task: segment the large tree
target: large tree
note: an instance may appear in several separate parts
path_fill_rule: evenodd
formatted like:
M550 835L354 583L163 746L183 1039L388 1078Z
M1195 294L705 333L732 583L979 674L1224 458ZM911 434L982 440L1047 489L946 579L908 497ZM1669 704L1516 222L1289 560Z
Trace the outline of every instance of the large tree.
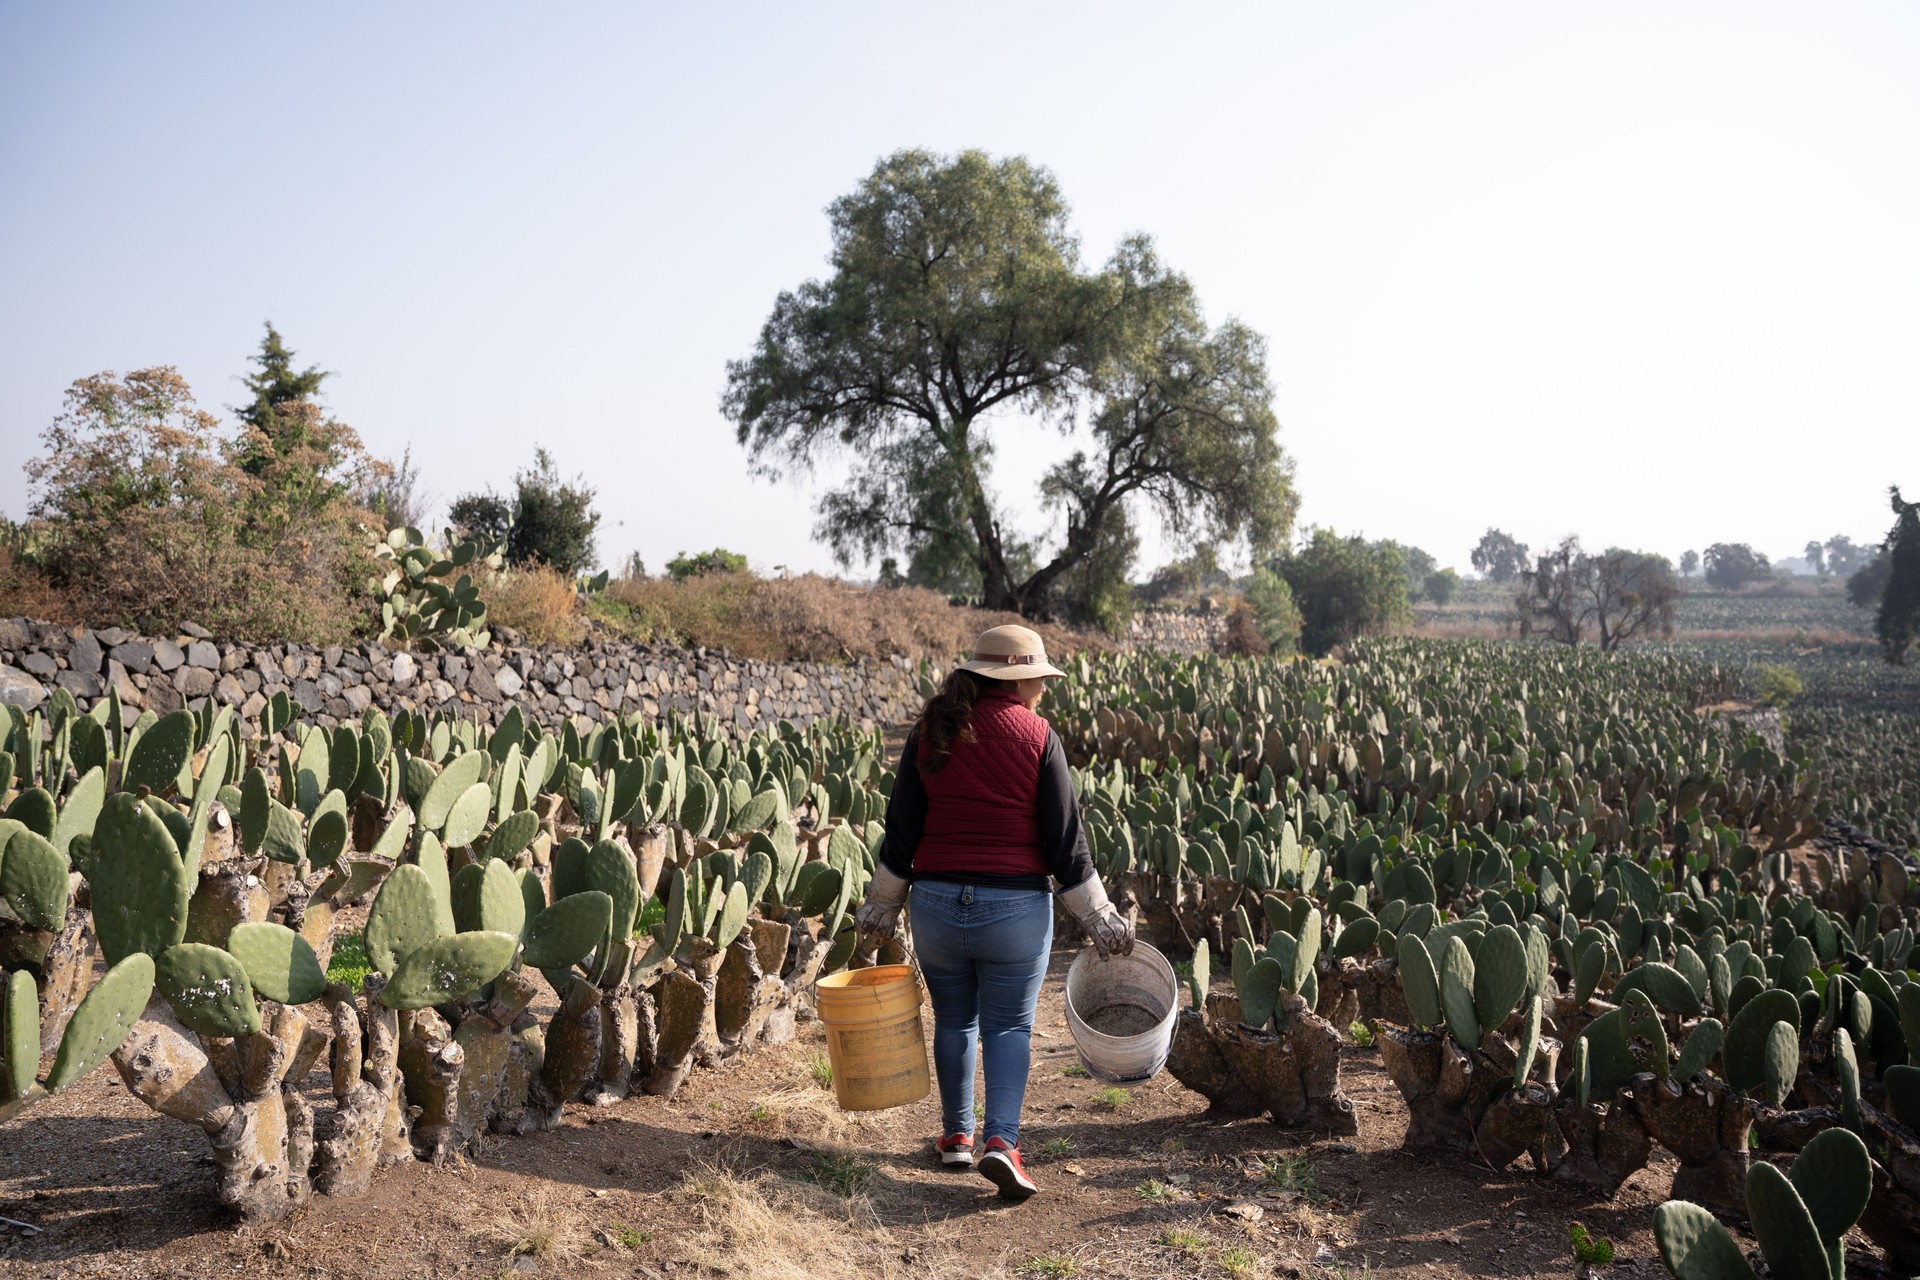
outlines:
M1359 536L1340 537L1331 529L1315 528L1305 546L1273 562L1273 571L1286 582L1302 620L1300 643L1305 650L1317 655L1362 636L1384 633L1411 620L1404 561L1398 548L1390 543L1371 543Z
M779 296L751 354L729 365L723 408L763 476L845 459L849 474L825 499L818 531L843 564L897 552L939 566L970 559L984 604L1027 612L1051 609L1056 586L1076 566L1125 544L1114 533L1135 504L1150 506L1175 538L1246 539L1257 554L1283 544L1295 510L1290 464L1276 442L1264 339L1234 320L1209 329L1189 281L1160 263L1148 238L1130 237L1099 270L1083 269L1064 200L1051 173L1019 157L996 161L974 150L950 158L910 149L882 159L859 187L830 206L832 274ZM992 419L1016 415L1023 451L1051 432L1078 433L1087 445L1048 469L1041 502L1065 528L1025 567L1011 506L992 494Z
M1515 600L1522 635L1542 634L1563 644L1578 645L1591 631L1603 651L1610 651L1629 640L1646 633L1671 634L1675 604L1681 592L1670 562L1663 556L1614 548L1598 555L1585 553L1577 538L1568 537L1552 552L1542 554Z
M1528 547L1503 531L1489 527L1470 555L1470 563L1475 570L1492 582L1509 582L1526 573L1528 566Z
M1763 581L1771 577L1772 571L1768 558L1745 543L1714 543L1704 552L1704 576L1710 585L1723 590L1735 590L1751 582Z

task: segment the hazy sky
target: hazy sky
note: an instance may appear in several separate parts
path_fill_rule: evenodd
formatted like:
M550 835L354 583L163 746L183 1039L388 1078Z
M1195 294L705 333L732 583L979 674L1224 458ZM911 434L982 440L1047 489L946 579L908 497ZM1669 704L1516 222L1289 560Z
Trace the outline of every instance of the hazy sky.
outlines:
M227 405L269 316L303 357L335 371L327 403L385 456L410 444L439 497L509 478L540 442L599 486L606 562L637 548L655 571L676 551L724 544L767 566L830 567L810 533L817 488L752 481L718 405L726 360L746 353L777 292L825 269L827 204L899 146L1025 154L1058 174L1090 261L1139 229L1194 280L1211 318L1238 316L1269 337L1282 445L1297 460L1304 522L1419 543L1458 568L1490 522L1537 544L1564 534L1667 552L1740 539L1783 557L1817 535L1880 536L1887 483L1920 483L1920 6L1904 4L1300 4L268 5L69 5L0 0L0 442L0 511L23 514L25 461L76 376L176 364L209 408ZM1029 507L1038 463L996 476L1003 497Z

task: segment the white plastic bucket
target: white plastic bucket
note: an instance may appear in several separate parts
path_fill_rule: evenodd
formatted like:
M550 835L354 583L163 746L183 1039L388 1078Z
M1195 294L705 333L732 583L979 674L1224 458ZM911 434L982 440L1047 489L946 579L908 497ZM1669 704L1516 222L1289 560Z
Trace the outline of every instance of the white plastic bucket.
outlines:
M1168 960L1152 946L1136 940L1130 955L1101 960L1092 946L1082 950L1069 967L1065 985L1068 1024L1082 1065L1092 1077L1114 1084L1138 1083L1156 1075L1165 1063L1179 1006L1177 978Z

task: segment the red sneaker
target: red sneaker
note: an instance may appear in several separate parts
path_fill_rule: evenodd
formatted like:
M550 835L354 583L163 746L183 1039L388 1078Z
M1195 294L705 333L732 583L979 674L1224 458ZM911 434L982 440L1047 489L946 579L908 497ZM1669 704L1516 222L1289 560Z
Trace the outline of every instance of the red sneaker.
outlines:
M948 1136L937 1138L935 1145L943 1165L971 1167L974 1163L972 1135L964 1133L956 1133Z
M1023 1201L1037 1192L1038 1187L1025 1172L1018 1147L996 1136L988 1140L986 1153L978 1163L978 1170L998 1187L1000 1198Z

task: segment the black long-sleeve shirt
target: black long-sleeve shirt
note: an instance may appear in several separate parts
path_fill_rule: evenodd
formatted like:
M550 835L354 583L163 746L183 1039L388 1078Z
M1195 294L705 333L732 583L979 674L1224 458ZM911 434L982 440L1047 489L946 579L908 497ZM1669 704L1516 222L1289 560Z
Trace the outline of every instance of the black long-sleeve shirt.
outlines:
M1095 873L1064 749L1058 735L1050 727L1040 763L1036 803L1040 844L1048 875L1032 875L974 872L926 872L918 878L959 883L1049 890L1049 876L1064 890L1080 884ZM913 858L925 826L928 799L918 762L917 728L907 736L885 817L885 836L879 857L891 871L904 878L914 879Z

